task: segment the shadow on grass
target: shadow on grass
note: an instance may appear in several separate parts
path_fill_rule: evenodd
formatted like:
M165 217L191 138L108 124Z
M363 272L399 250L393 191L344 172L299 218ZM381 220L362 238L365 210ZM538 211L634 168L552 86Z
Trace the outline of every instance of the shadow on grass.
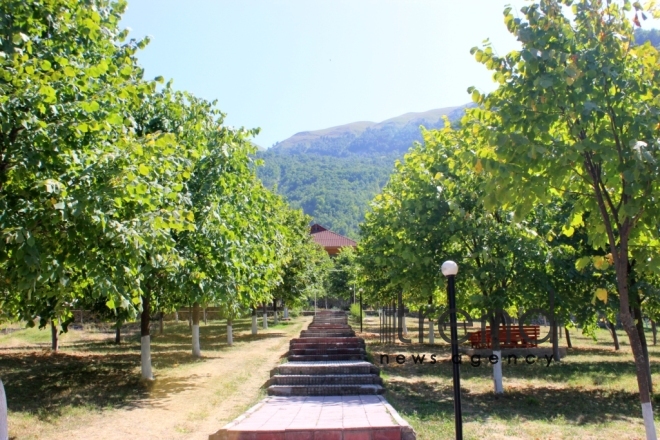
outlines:
M535 387L529 389L508 391L505 395L497 397L493 393L471 394L463 392L462 403L464 421L481 422L492 416L505 420L516 420L523 419L551 421L558 416L578 425L595 424L616 420L626 420L640 417L639 400L636 394L622 391L573 389L560 389L545 387ZM410 382L395 382L388 383L387 399L402 415L415 414L420 420L453 418L453 390L451 385L445 386L422 381Z
M196 375L182 378L158 377L158 370L206 361L192 357L190 330L186 322L166 325L164 335L152 335L152 360L157 380L153 382L140 381L140 337L138 333L126 335L121 345L115 345L110 338L105 340L75 341L64 343L60 352L55 354L41 347L9 347L0 349L0 372L5 388L10 411L33 413L39 420L51 420L61 416L65 407L87 407L99 410L110 407L140 407L143 401L149 397L151 406L169 395L187 390L194 386ZM232 349L226 344L226 323L210 321L208 325L200 325L200 341L203 351L221 353ZM249 320L236 320L234 326L235 342L247 342L288 337L277 327L272 331L251 336Z
M91 406L101 408L135 402L147 396L148 388L140 382L139 375L135 373L136 355L119 353L112 355L75 355L62 353L54 354L46 353L18 353L0 357L0 367L8 401L8 410L34 413L39 419L49 419L60 415L60 409L66 406Z

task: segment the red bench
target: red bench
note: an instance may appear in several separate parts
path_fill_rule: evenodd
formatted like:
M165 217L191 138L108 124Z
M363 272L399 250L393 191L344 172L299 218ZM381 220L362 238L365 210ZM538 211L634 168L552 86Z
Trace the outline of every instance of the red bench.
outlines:
M540 339L540 327L536 325L522 327L525 333L524 336L518 325L512 325L508 328L499 327L499 342L500 348L526 348L538 346L537 340ZM481 330L469 334L469 338L472 348L492 348L492 337L490 327L486 327L484 338ZM526 342L523 336L528 340Z

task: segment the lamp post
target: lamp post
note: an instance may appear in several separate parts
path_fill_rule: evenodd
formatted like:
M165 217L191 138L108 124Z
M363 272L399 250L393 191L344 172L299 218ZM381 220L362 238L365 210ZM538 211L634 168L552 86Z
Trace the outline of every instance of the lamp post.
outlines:
M452 353L453 379L454 399L455 421L455 439L462 440L462 417L460 387L460 377L458 345L458 339L456 309L455 286L455 277L458 271L458 265L453 261L449 260L444 262L441 267L442 274L447 278L447 290L450 313L451 351Z
M359 290L360 296L360 300L359 298L360 304L360 331L362 334L363 330L363 303L362 298L363 288L360 288Z

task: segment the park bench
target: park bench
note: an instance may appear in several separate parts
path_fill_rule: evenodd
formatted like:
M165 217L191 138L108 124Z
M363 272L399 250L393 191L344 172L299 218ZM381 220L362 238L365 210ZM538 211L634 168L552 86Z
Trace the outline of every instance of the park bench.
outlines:
M523 336L519 326L513 325L507 328L499 327L499 338L500 348L520 348L537 347L537 341L540 337L540 327L536 325L522 327L525 333ZM484 339L481 330L469 334L469 338L472 348L492 348L492 336L490 327L486 327ZM527 342L523 337L524 335L527 339Z

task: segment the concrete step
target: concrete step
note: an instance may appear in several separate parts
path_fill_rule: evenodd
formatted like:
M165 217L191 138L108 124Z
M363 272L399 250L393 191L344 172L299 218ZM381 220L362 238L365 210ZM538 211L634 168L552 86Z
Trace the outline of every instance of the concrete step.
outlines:
M318 349L322 350L333 349L360 349L364 350L366 349L365 345L356 343L342 344L312 344L296 343L294 344L290 344L289 348L290 352L292 350Z
M383 385L382 379L377 374L349 374L347 375L276 375L271 378L269 385L304 385L308 386L329 385Z
M354 337L321 337L319 338L307 337L305 338L295 338L290 340L290 345L296 343L313 344L317 344L354 343L358 343L364 346L365 342L362 338Z
M363 356L366 355L366 351L362 348L356 347L358 348L324 347L315 347L317 348L290 349L288 354L289 356L296 355L296 356L301 355L359 355Z
M302 330L300 336L302 338L311 337L315 338L336 337L355 337L355 332L352 330L316 331Z
M292 362L303 361L333 361L364 360L366 359L366 356L361 354L329 354L325 355L289 355L288 360Z
M267 388L268 395L275 396L331 396L354 395L375 395L382 394L386 391L382 386L373 384L369 385L316 385L312 386L302 385L272 385Z
M339 375L343 374L347 375L366 374L380 374L379 368L369 362L363 361L327 361L325 362L288 362L280 365L271 371L271 377L277 374L284 375Z

